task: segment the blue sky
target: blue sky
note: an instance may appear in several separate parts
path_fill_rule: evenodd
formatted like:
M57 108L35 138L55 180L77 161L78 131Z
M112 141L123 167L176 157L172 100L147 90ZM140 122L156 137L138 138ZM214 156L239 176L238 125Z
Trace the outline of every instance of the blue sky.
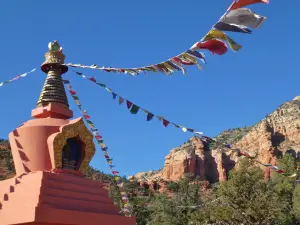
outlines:
M63 47L67 62L118 67L136 67L160 62L186 50L193 44L204 36L233 1L227 0L210 1L206 0L175 1L167 0L140 1L136 0L110 0L62 1L56 0L32 1L2 0L0 9L1 45L0 63L1 67L0 81L10 79L19 74L39 67L43 60L49 41L58 40ZM272 0L269 5L257 4L249 8L257 13L268 17L266 23L251 35L243 34L227 33L244 48L238 53L229 52L223 56L216 56L206 53L208 62L203 72L193 67L188 69L187 77L178 72L170 77L150 73L134 77L128 75L107 73L93 70L79 70L106 84L124 97L158 115L164 116L173 122L202 131L209 136L214 136L226 129L250 125L254 124L282 103L300 95L299 88L300 79L296 67L299 62L299 25L295 17L300 5L300 1L295 1L291 4L286 4L282 1ZM173 127L164 128L157 119L146 123L144 114L131 115L124 105L120 107L110 94L96 85L70 73L64 76L70 80L77 91L83 107L88 110L109 148L109 152L121 174L129 175L137 172L163 168L164 157L169 153L170 149L180 145L193 136L189 133L184 133ZM46 75L39 70L26 78L1 87L0 136L5 137L15 128L24 121L30 119L31 111L35 106ZM110 171L99 149L92 162L92 166L104 171ZM73 99L68 99L76 117L80 116Z

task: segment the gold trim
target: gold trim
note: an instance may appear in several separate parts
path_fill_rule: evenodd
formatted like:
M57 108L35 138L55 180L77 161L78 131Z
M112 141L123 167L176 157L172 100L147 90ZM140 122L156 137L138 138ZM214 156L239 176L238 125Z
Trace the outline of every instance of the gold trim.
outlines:
M85 173L91 160L95 153L95 145L93 141L93 136L90 131L86 128L82 119L82 117L79 121L72 124L69 124L64 126L59 130L61 130L54 138L53 143L53 147L55 164L55 168L62 168L62 151L64 146L65 146L67 139L75 137L79 137L79 138L85 145L84 153L85 152L84 158L80 166L79 171L83 173Z

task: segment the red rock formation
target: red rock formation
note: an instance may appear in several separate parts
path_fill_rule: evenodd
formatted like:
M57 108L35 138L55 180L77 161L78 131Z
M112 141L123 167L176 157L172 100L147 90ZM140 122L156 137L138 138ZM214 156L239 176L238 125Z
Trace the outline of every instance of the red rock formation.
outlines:
M203 143L199 137L193 137L185 144L179 147L172 149L165 159L164 167L161 171L148 173L139 173L136 178L139 179L142 177L147 180L163 179L169 181L176 181L187 173L192 173L201 180L207 180L211 182L223 181L227 179L228 172L237 165L240 158L236 151L222 151L224 142L233 143L233 149L241 149L239 150L253 156L257 155L257 160L263 163L276 165L277 158L289 150L300 160L300 95L293 100L282 105L262 121L250 128L244 128L231 130L223 132L217 138L217 144L210 149ZM270 170L262 166L266 179L271 176Z

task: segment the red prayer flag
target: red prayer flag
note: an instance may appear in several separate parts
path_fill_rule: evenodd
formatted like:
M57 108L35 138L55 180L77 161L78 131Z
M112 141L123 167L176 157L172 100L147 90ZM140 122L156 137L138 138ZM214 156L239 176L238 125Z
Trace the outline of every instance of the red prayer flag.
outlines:
M182 60L178 57L173 57L172 60L174 60L176 62L180 63L184 65L194 65L194 63L192 62L187 62Z
M96 82L95 78L93 77L89 78L89 80L93 81L91 82Z
M133 103L127 100L126 101L128 110L129 109L130 109L133 104Z
M119 172L117 171L113 171L111 172L115 175L119 174Z
M269 0L234 0L233 4L230 6L229 10L233 10L236 9L241 8L248 5L258 3L262 3L269 4Z
M286 171L282 170L277 170L276 172L280 174L284 173Z
M213 54L223 55L224 54L228 51L228 47L227 47L226 43L220 40L214 39L209 40L204 42L197 42L193 47L200 49L206 49L210 51Z
M89 115L85 114L84 117L86 119L90 119L91 117Z
M96 140L98 140L102 139L102 136L98 135L95 136Z
M163 124L166 128L168 126L170 122L164 119L163 120Z
M72 90L69 90L70 94L72 95L76 95L76 91Z

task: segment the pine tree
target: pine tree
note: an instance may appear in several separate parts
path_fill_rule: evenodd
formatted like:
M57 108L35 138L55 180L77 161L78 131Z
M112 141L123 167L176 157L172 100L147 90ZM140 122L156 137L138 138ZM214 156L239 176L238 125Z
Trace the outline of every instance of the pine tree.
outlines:
M276 218L278 214L282 213L282 209L281 202L276 193L269 188L268 181L265 180L261 169L253 165L253 164L248 158L241 161L239 168L234 170L230 173L229 180L220 184L216 194L216 201L206 206L201 210L193 215L194 224L205 224L206 222L218 224L276 224L280 224L282 223L277 223Z

